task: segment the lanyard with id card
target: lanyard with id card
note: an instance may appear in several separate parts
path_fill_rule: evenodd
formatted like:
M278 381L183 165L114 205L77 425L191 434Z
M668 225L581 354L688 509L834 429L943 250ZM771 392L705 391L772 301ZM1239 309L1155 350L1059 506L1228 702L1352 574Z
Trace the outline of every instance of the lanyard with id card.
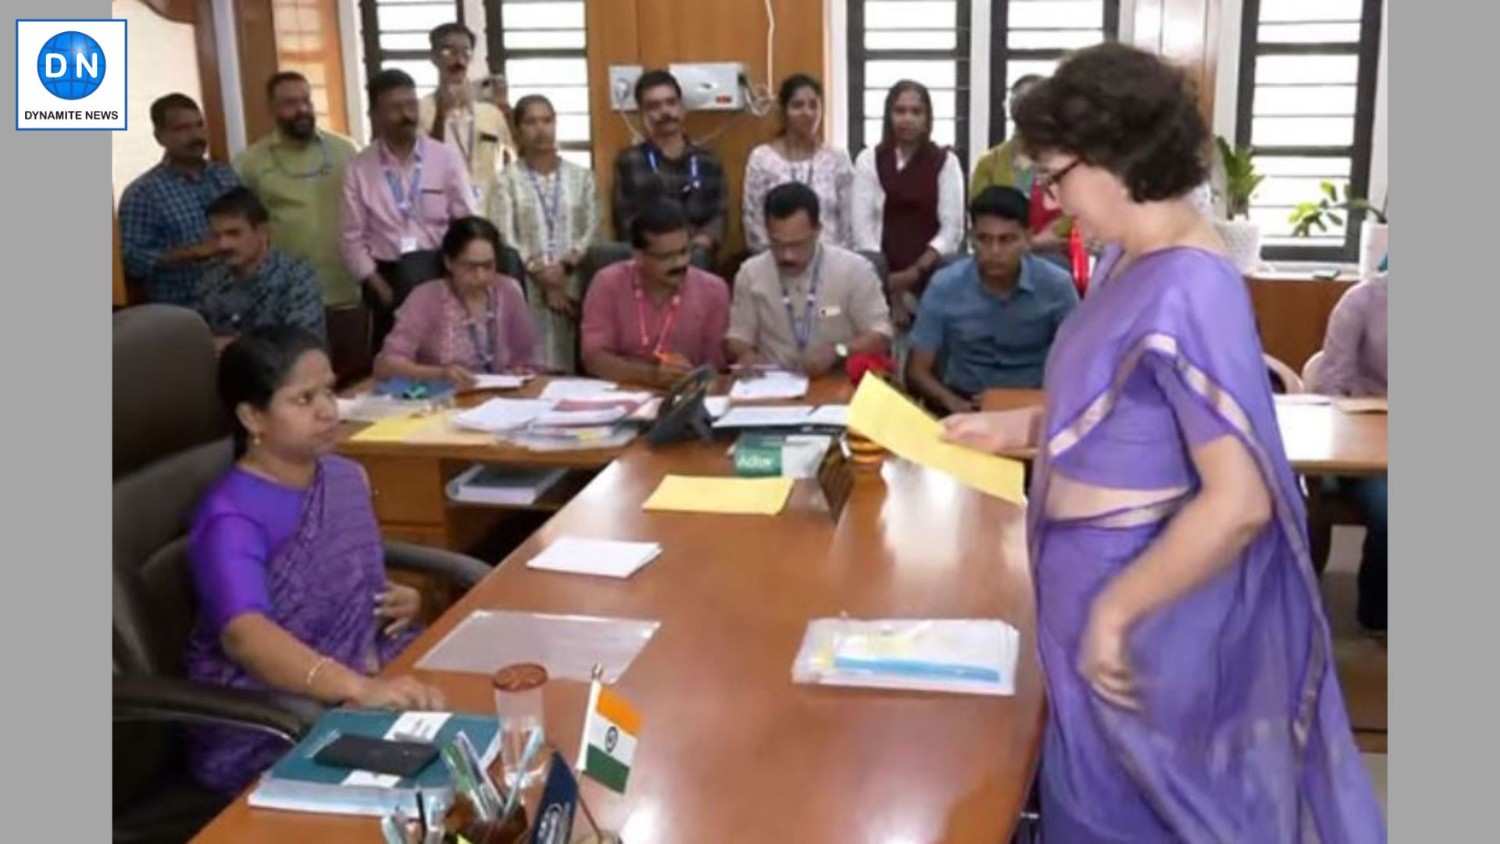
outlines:
M421 181L424 163L419 150L413 150L415 166L409 188L403 192L401 181L396 173L386 164L383 169L396 209L402 220L402 234L400 240L400 254L404 255L418 250L418 241L416 235L410 230L421 188Z

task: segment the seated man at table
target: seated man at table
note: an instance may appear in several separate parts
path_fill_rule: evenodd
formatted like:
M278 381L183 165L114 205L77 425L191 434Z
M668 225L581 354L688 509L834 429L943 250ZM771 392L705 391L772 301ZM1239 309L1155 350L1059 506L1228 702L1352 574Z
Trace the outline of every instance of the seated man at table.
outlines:
M717 370L723 368L723 344L728 322L729 290L723 279L690 265L691 240L688 221L681 207L668 199L647 204L631 221L631 235L636 257L603 268L594 277L585 296L580 334L584 369L593 376L614 381L667 387L696 366L708 365Z
M312 265L271 245L268 210L252 191L244 187L234 187L207 206L206 214L220 260L209 268L200 279L196 305L221 348L246 331L283 325L303 328L322 340L326 338L322 290Z
M1373 277L1353 286L1343 295L1330 315L1320 366L1311 375L1309 388L1315 392L1338 396L1387 396L1388 274L1383 269ZM1357 618L1362 627L1375 633L1387 630L1387 476L1351 477L1324 478L1325 485L1352 498L1362 513L1367 529L1357 581Z
M744 262L735 281L726 347L729 355L738 365L767 364L816 376L826 373L855 353L885 354L893 333L888 306L873 265L857 253L819 241L821 231L818 195L801 182L787 182L768 191L764 203L769 249Z
M912 349L906 372L908 386L934 406L949 413L975 411L981 393L992 388L1041 388L1045 360L1060 323L1078 303L1078 294L1067 271L1029 253L1027 223L1030 206L1026 197L1014 188L991 186L979 194L970 207L973 256L955 262L935 275L922 299L911 335ZM942 358L941 377L936 375Z

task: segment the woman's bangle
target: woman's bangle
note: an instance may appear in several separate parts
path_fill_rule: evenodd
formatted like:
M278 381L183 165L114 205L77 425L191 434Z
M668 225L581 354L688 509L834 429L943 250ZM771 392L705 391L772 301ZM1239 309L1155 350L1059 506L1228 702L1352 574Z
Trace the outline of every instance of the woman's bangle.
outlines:
M321 656L315 663L309 671L305 680L305 688L311 692L313 684L318 673L331 661L331 657L325 656Z

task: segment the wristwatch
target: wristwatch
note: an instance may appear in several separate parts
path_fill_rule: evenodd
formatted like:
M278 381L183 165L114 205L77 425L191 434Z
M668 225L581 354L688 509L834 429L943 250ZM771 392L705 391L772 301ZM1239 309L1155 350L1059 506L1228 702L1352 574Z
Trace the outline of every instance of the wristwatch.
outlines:
M844 343L836 343L834 349L838 360L848 360L850 352L848 345Z

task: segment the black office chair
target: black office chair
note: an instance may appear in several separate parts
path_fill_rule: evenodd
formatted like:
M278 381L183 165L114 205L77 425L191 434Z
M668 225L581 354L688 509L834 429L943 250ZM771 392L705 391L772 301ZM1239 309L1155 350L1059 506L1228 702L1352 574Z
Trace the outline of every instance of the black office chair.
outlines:
M207 325L192 311L165 305L148 305L118 311L114 317L113 610L114 842L183 842L226 806L229 798L197 787L186 774L179 728L186 724L234 725L279 736L290 745L302 735L322 709L310 699L197 684L186 679L182 656L196 613L184 538L194 508L208 487L229 468L233 457L227 422L216 398L216 355ZM441 575L468 588L490 571L484 563L457 554L398 543L386 543L387 566Z

